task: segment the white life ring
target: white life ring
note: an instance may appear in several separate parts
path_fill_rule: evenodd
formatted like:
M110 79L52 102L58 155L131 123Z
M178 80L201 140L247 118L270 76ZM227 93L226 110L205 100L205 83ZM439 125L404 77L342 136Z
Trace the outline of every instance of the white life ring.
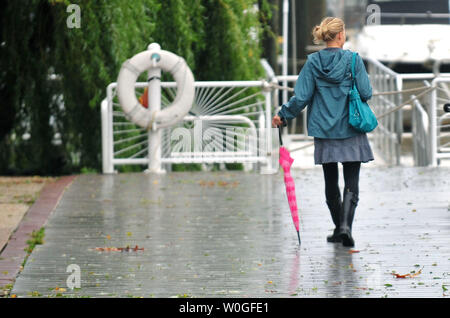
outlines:
M151 49L137 54L123 63L117 79L117 93L120 105L127 116L131 121L140 126L147 129L152 129L169 127L182 120L184 116L188 113L193 103L195 94L194 77L190 69L184 59L168 51ZM152 111L143 107L137 99L135 92L135 84L138 77L141 73L155 67L171 73L177 84L177 91L175 100L168 106L162 110ZM155 58L154 54L159 54L159 59Z

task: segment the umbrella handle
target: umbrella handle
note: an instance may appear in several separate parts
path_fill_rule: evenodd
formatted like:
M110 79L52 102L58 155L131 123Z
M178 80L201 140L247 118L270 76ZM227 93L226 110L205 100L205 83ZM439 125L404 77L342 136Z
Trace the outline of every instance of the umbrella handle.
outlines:
M281 127L283 126L287 126L287 124L284 118L281 118L282 122L282 126L278 126L279 135L279 139L280 145L281 146L283 145L281 131Z
M280 146L282 146L283 145L281 131L281 126L278 126L279 138Z

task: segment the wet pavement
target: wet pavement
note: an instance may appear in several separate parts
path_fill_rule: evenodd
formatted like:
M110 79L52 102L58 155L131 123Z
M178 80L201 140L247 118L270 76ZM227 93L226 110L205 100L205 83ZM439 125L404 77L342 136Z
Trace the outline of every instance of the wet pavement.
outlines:
M97 297L407 297L450 297L450 168L366 167L362 164L359 199L353 229L356 245L352 249L326 242L326 236L332 232L333 226L325 203L322 167L291 171L296 183L302 244L300 248L287 203L282 172L275 175L237 172L222 172L170 173L163 175L130 174L108 175L81 175L68 188L46 225L44 244L36 246L10 293L22 297L38 296ZM67 268L71 263L80 267L80 287L73 290L67 287ZM145 249L132 251L95 250L102 247L136 247ZM396 278L395 274L408 274L412 277ZM340 183L343 187L342 168L340 164Z

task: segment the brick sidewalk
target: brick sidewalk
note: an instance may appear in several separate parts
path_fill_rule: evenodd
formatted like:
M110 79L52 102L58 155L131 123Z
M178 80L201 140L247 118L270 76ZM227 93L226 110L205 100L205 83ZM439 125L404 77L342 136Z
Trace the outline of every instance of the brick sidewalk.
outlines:
M46 184L42 190L39 197L29 209L20 223L16 231L11 236L6 246L0 254L0 287L13 283L27 254L24 250L28 245L26 241L30 239L30 235L33 231L38 230L45 225L48 218L57 205L65 189L75 178L75 176L60 177L57 181Z

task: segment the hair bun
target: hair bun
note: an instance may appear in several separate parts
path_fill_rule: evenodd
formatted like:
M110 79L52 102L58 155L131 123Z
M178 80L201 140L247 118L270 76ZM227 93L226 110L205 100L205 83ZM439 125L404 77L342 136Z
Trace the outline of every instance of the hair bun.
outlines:
M324 40L323 39L323 32L321 26L317 25L316 25L313 30L313 34L315 42L320 41Z
M343 31L345 26L343 21L339 18L327 17L322 20L320 24L315 26L313 29L312 34L314 38L313 41L315 44L319 44L322 41L328 42L334 39L339 32Z

